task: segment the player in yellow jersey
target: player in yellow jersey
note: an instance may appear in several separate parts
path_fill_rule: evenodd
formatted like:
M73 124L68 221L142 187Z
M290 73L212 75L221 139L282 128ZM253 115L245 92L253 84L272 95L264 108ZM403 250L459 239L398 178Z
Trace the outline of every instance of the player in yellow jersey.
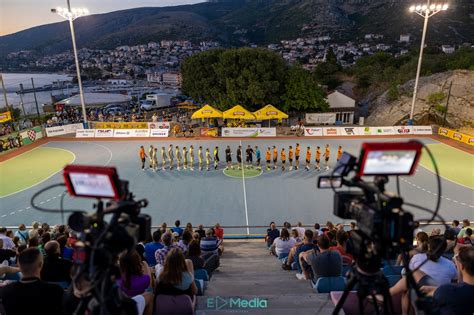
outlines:
M330 149L329 144L326 144L325 151L324 155L323 156L325 159L325 166L326 170L329 170L329 166L328 164L330 157Z
M198 166L200 171L202 171L203 161L203 157L202 146L199 146L198 153Z
M268 147L266 153L265 157L266 159L266 168L268 172L271 168L271 151L270 147Z
M187 166L188 162L188 154L186 146L184 146L182 150L183 167L184 170L186 170L188 165Z
M305 167L308 172L310 170L311 154L311 149L308 145L306 153L306 167Z
M180 170L181 160L181 154L178 146L176 146L175 149L176 161L177 165L177 169L178 171Z
M148 152L149 154L148 153L149 163L149 168L153 170L153 155L154 149L153 145L150 145Z
M174 145L170 144L168 149L168 153L169 169L172 170L173 168L173 161L174 159L173 146Z
M162 163L162 170L165 171L166 165L166 160L167 158L166 153L166 149L163 145L161 149Z
M189 165L188 165L190 170L193 171L194 171L194 165L193 167L194 161L194 149L192 144L189 149Z
M294 154L293 147L291 146L289 146L288 156L289 160L289 166L290 164L289 168L290 172L293 168L293 158Z
M341 146L338 146L337 157L337 161L338 163L341 158L343 154L343 151Z
M316 169L317 170L319 171L320 169L320 165L321 151L319 146L317 146L316 153L315 153Z
M206 148L206 152L205 155L206 153L205 159L206 157L206 168L208 172L210 169L211 155L209 149L210 148Z
M299 168L300 149L300 147L299 143L296 144L295 153L295 170L298 170Z
M277 168L276 163L277 165L278 155L278 151L276 147L274 145L273 148L273 165L275 170Z
M286 157L286 153L284 148L282 148L281 150L280 159L281 157L281 162L282 166L281 167L282 171L285 171Z

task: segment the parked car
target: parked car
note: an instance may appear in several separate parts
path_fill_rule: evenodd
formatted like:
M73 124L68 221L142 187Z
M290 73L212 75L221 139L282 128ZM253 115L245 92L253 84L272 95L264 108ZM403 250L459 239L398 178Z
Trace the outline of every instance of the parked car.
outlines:
M125 114L129 114L130 112L130 111L126 106L119 104L110 104L106 106L105 106L102 111L104 115L110 115Z

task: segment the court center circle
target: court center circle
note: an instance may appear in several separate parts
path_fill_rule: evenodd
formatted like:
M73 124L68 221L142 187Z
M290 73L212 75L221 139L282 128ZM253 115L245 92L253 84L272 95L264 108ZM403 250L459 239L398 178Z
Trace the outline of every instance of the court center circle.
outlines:
M262 170L254 168L244 168L242 173L242 169L239 169L235 167L234 169L231 168L223 170L224 175L225 175L232 178L241 178L245 175L245 178L252 178L260 176L263 172Z

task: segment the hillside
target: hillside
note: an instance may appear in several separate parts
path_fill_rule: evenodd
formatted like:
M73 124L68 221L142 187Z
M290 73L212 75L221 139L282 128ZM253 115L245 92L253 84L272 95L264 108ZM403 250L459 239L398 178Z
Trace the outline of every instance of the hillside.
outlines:
M422 19L414 14L409 14L407 9L411 2L394 0L348 0L344 1L334 0L222 0L205 3L159 8L139 8L88 16L76 20L76 27L78 46L83 47L108 49L125 44L138 44L165 39L216 40L228 45L241 45L247 43L265 44L278 42L280 40L315 35L329 35L337 41L360 38L367 33L383 34L389 40L396 40L401 33L410 33L417 38L421 36ZM13 34L0 37L0 56L17 50L34 50L41 54L46 54L60 52L70 48L69 28L66 22L62 22L36 27ZM474 11L474 2L467 0L457 0L448 10L431 19L428 33L429 43L436 44L473 42L474 37L474 21L470 16Z
M452 86L447 115L447 125L458 128L463 127L473 127L474 117L474 95L472 92L474 89L474 71L466 70L456 70L436 74L420 78L418 97L415 107L415 114L414 119L417 124L428 124L433 123L442 124L447 97L450 83L452 82ZM373 102L371 108L373 108L366 122L372 125L398 125L406 123L410 112L414 80L411 80L399 87L400 97L396 100L390 103L387 99L387 92L384 93ZM436 98L436 102L430 101ZM440 97L433 97L438 94Z

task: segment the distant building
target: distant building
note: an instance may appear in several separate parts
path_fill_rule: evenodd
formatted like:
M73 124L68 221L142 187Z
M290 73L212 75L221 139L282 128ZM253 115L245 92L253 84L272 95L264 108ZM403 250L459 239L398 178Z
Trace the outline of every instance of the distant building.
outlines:
M161 83L162 81L162 77L161 73L153 72L155 73L147 73L147 82L152 83Z
M403 43L401 42L409 43L410 41L410 35L408 34L401 34L399 40L399 42Z
M345 124L353 124L354 122L355 104L355 100L338 91L335 91L327 96L327 101L329 105L329 112L336 112L336 123Z
M162 74L162 84L165 85L176 86L180 86L182 81L182 78L180 73L178 72L167 72Z
M443 52L447 54L451 54L455 52L455 50L454 46L446 45L442 45L441 48Z
M125 85L129 84L129 80L123 77L119 77L117 78L112 78L107 80L107 83L113 85Z

